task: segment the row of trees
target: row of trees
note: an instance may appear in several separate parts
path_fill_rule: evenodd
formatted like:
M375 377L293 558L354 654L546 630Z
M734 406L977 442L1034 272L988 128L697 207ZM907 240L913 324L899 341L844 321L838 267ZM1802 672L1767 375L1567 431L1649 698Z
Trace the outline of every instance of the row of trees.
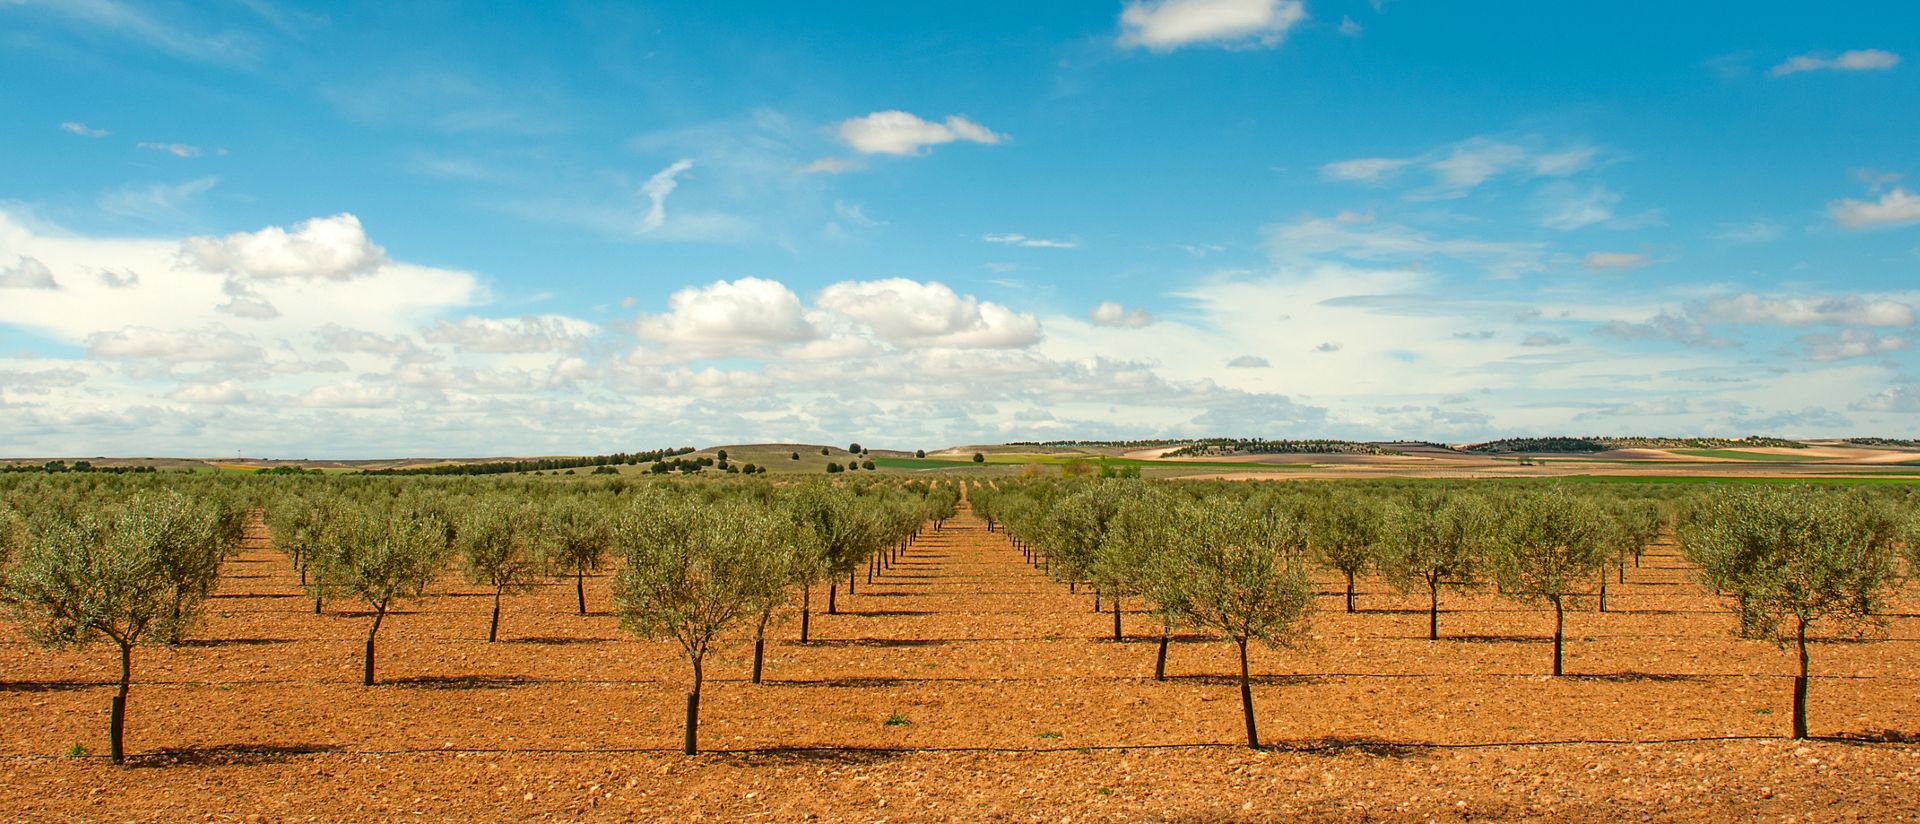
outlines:
M374 685L377 634L397 607L420 596L452 567L494 596L487 640L500 636L502 595L530 588L550 574L572 576L581 613L585 612L584 576L615 563L613 611L624 628L645 637L678 641L691 666L685 749L694 753L705 657L721 643L753 637L755 683L761 681L766 633L778 614L798 602L802 642L808 640L811 592L821 581L829 584L829 612L835 611L840 578L852 592L863 565L870 580L898 560L922 529L952 516L958 492L948 486L808 483L777 487L765 483L521 486L314 479L310 484L245 488L203 483L180 489L129 486L11 488L0 514L0 601L30 639L50 647L80 647L105 637L119 646L122 667L109 730L112 758L123 761L122 735L134 647L145 642L178 643L194 624L200 603L213 589L221 558L238 546L252 514L263 511L277 549L287 554L319 611L332 598L364 603L371 617L363 645L362 684Z
M1899 503L1870 493L1802 488L1728 488L1677 501L1598 496L1566 488L1489 489L1427 484L1403 487L1158 484L1110 481L1078 484L1040 482L979 488L972 496L976 508L1011 539L1034 565L1072 588L1087 582L1112 608L1114 641L1122 640L1121 599L1140 598L1161 626L1154 675L1164 680L1168 639L1179 626L1223 638L1240 648L1242 705L1249 745L1258 746L1246 654L1250 640L1286 647L1305 634L1313 603L1309 574L1316 566L1345 578L1345 609L1354 611L1354 579L1373 571L1402 592L1428 595L1428 639L1438 640L1441 590L1490 585L1504 596L1553 609L1552 674L1564 674L1565 613L1584 600L1605 605L1608 580L1642 557L1674 510L1682 547L1705 583L1731 600L1742 636L1796 644L1800 667L1794 690L1793 735L1806 736L1807 631L1822 620L1855 632L1877 625L1881 602L1894 585L1897 552L1908 551L1908 569L1920 569L1920 542L1905 534L1917 521L1900 517Z

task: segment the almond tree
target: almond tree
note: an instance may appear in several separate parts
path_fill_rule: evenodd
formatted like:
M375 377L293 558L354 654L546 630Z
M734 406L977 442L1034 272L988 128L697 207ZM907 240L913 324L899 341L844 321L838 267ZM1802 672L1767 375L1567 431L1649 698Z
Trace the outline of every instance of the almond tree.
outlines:
M530 508L501 496L488 496L473 503L456 533L455 546L461 554L465 576L469 582L492 588L492 609L487 639L490 644L497 640L503 596L508 591L523 592L536 584L542 564L538 554L539 529Z
M792 522L767 505L729 500L701 504L680 500L662 501L661 505L625 512L615 526L616 550L625 560L614 578L614 605L623 628L638 636L678 641L693 671L686 702L684 754L695 755L700 701L706 656L721 645L727 635L758 616L768 602L782 598L790 573L784 562Z
M1741 637L1770 639L1783 648L1791 642L1797 650L1799 670L1793 682L1792 733L1795 739L1807 738L1806 702L1810 670L1807 640L1811 628L1824 621L1860 633L1876 625L1894 578L1893 523L1885 509L1851 494L1805 487L1781 488L1723 488L1710 493L1682 518L1677 531L1684 553L1699 566L1703 581L1732 601L1738 619L1737 632Z
M1564 612L1569 601L1584 592L1596 571L1603 574L1609 550L1608 533L1610 526L1603 511L1587 500L1557 491L1524 493L1504 499L1494 536L1493 569L1503 594L1526 601L1544 601L1554 608L1552 675L1563 676Z
M105 636L119 647L120 671L117 690L112 699L109 726L110 755L115 764L125 763L124 730L134 647L158 634L163 639L172 634L175 625L192 620L201 602L176 598L177 579L169 572L188 565L168 555L182 551L181 533L211 536L216 532L214 513L177 493L142 494L109 511L80 514L48 512L30 521L19 544L19 559L9 573L2 602L30 640L46 648L83 647Z

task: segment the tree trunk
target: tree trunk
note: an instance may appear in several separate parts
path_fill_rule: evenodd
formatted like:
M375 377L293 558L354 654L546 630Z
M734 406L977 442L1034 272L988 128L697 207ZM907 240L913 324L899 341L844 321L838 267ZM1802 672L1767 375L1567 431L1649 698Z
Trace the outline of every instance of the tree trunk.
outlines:
M1123 639L1122 628L1121 601L1117 595L1111 599L1112 607L1113 631L1113 640L1120 643Z
M829 601L827 613L831 615L837 614L837 579L830 579Z
M1155 680L1160 681L1166 681L1166 662L1170 638L1170 627L1164 630L1159 639L1155 670Z
M300 586L304 588L308 582L308 570L305 564L295 561L298 568Z
M1347 613L1351 614L1355 612L1355 574L1350 571L1345 573L1346 579L1345 604L1345 609Z
M703 678L702 661L696 657L693 661L693 677L692 686L687 696L685 718L685 729L683 747L683 753L690 756L697 754L697 731L700 696Z
M803 605L800 626L800 642L804 644L809 643L811 581L803 589Z
M1438 610L1438 580L1429 579L1430 593L1429 640L1438 640L1437 620Z
M124 743L124 733L126 704L130 686L132 642L120 642L120 677L117 693L111 698L110 713L109 740L110 758L115 765L125 763Z
M1557 595L1552 598L1555 614L1555 623L1553 639L1553 675L1557 677L1563 675L1564 606L1562 598Z
M383 603L376 606L375 618L365 641L364 658L363 686L372 686L375 682L375 637L383 621L387 606Z
M488 643L494 643L497 639L497 633L501 611L501 601L503 588L496 586L493 599L493 603L488 636Z
M758 685L762 683L764 650L765 622L763 621L760 626L755 638L751 683Z
M576 590L578 610L578 614L583 616L586 615L586 606L584 592L584 569L576 569Z
M1604 567L1600 570L1599 583L1598 611L1602 613L1607 612L1606 600L1607 594L1608 582Z
M851 596L855 594L856 572L849 570L849 595Z
M1248 640L1240 637L1236 642L1238 646L1240 659L1240 688L1248 746L1256 750L1260 747L1257 730L1250 682L1247 647Z
M322 596L316 594L314 602L313 614L318 615L322 614L323 602Z
M1799 619L1797 623L1797 646L1799 661L1799 671L1794 681L1792 720L1793 738L1797 740L1808 738L1806 710L1809 670L1809 656L1806 638L1806 619Z

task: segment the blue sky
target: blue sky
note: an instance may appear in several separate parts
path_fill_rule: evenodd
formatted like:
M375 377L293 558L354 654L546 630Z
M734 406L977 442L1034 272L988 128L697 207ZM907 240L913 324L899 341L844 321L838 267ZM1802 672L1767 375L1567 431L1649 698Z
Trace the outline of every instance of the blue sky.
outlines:
M1 73L0 166L0 454L483 455L758 440L849 440L905 448L997 440L1218 435L1473 440L1520 433L1913 434L1920 398L1912 341L1920 266L1919 11L1908 4L1435 3L1418 0L1136 0L1132 2L847 4L522 3L478 17L467 4L0 0Z

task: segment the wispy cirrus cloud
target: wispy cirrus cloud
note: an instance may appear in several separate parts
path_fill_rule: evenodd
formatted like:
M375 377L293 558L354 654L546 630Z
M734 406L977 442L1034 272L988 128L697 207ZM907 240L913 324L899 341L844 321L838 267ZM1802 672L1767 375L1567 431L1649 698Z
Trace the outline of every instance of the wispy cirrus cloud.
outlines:
M927 153L933 146L956 142L969 142L987 145L997 144L1006 139L1005 135L995 132L963 115L950 115L942 122L928 121L906 111L886 110L843 121L837 128L837 134L843 143L860 153L902 156L913 156Z
M1889 70L1900 64L1901 58L1898 54L1880 49L1864 49L1847 51L1831 56L1812 54L1794 56L1772 68L1769 73L1775 77L1814 71L1880 71Z
M1066 240L1037 238L1015 233L991 233L981 236L982 241L995 244L1028 248L1069 249L1077 248L1080 244L1077 239Z
M1592 169L1600 159L1600 149L1589 145L1573 144L1554 149L1534 148L1505 139L1479 136L1414 155L1363 157L1327 163L1319 169L1324 179L1378 185L1390 182L1417 171L1422 174L1424 185L1408 192L1409 199L1444 199L1460 197L1495 178L1516 177L1521 179L1566 177Z
M75 121L66 121L60 124L60 129L65 132L79 136L93 138L101 138L109 136L111 132L105 129L93 128L83 123Z

